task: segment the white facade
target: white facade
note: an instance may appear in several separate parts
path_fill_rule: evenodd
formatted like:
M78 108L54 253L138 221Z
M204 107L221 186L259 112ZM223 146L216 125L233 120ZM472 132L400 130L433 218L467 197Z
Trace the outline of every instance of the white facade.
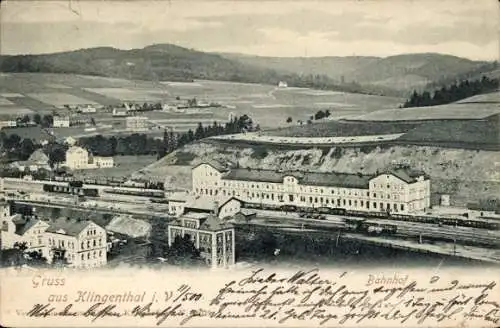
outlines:
M107 263L107 242L105 229L90 221L80 222L72 221L69 219L62 218L50 223L36 219L30 219L24 223L20 216L16 215L11 217L6 217L2 219L1 243L1 249L7 249L14 248L15 243L21 243L25 242L28 248L27 251L41 251L43 256L47 259L50 264L55 254L63 255L68 262L68 266L78 268L93 268L102 266Z
M213 268L224 268L235 264L235 232L234 228L220 223L219 219L209 214L187 214L180 218L178 224L168 224L168 243L170 247L177 236L183 237L188 235L196 248L200 250L200 254L207 264Z
M95 113L97 111L95 106L89 105L85 106L78 106L77 109L83 113Z
M300 207L326 207L360 211L390 211L396 213L407 213L421 211L430 206L430 181L423 172L411 177L401 170L390 171L371 176L361 176L353 174L330 173L342 177L329 184L329 173L316 173L316 183L307 183L307 172L289 174L271 171L253 169L252 174L245 174L247 169L236 169L246 178L238 178L238 174L229 175L206 162L193 168L192 173L193 194L204 196L215 197L233 196L245 202L274 206L285 205L292 205ZM260 177L258 181L249 180L249 176L256 176Z
M86 227L76 234L70 234L62 228L52 232L46 232L46 242L48 246L48 250L54 252L62 249L65 250L65 257L70 264L69 266L77 268L93 268L106 265L107 261L107 246L106 233L105 229L92 222L89 221ZM48 259L52 259L52 254L48 254Z
M89 161L89 156L88 151L81 147L76 146L72 146L67 150L66 155L66 166L71 169L74 170L79 169L83 169L87 168Z
M1 120L0 123L0 129L4 127L16 127L17 125L17 124L16 120L12 120L8 119L9 120Z
M148 126L148 118L144 116L132 116L126 118L126 128L127 130L136 131L142 131L147 130Z
M114 161L113 157L105 157L95 156L91 158L87 150L81 147L76 146L72 146L67 150L66 155L66 161L65 165L69 168L73 170L89 169L106 168L110 168L114 166Z
M96 168L110 168L114 166L114 161L113 157L104 157L97 156L93 157L93 164L95 167Z
M16 225L13 220L19 219L22 220L18 214L10 217L6 217L2 219L1 244L1 249L7 249L14 248L15 243L26 243L27 251L40 251L45 255L47 251L45 240L45 230L48 228L49 224L43 221L32 219L36 221L29 223L29 227L16 233Z
M66 116L54 116L53 119L53 127L55 128L66 127L70 127L70 118Z
M242 203L238 199L232 198L231 199L224 203L220 205L218 212L218 217L222 219L226 218L231 217L240 211Z

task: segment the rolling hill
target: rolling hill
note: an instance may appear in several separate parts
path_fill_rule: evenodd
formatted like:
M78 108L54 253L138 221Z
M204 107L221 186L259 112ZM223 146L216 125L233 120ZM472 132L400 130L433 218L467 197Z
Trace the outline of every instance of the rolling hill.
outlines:
M287 58L263 57L233 54L222 54L223 57L258 67L300 74L323 74L339 82L350 83L355 82L365 86L379 87L381 91L388 88L405 92L415 89L423 89L429 84L453 81L457 78L472 76L476 73L486 74L495 67L490 67L491 63L470 60L454 56L432 53L424 53L420 54L409 54L392 56L384 58L374 57L329 57L307 58Z
M169 44L156 44L141 49L123 50L107 47L93 48L52 54L0 56L0 72L13 73L61 73L99 76L140 80L165 81L191 81L195 79L268 84L275 85L282 80L286 80L290 86L359 93L390 95L390 90L380 91L380 89L366 88L358 84L349 84L341 85L332 79L323 75L319 78L255 66L224 57L218 54L202 52Z
M123 50L110 47L99 47L51 54L29 55L0 55L0 72L14 73L27 72L64 73L133 79L160 81L189 81L195 79L271 84L275 85L279 80L286 80L290 86L395 96L406 96L408 92L416 88L420 89L430 84L476 74L488 74L496 69L491 64L442 54L412 54L393 56L384 58L356 56L349 57L285 58L252 56L248 55L208 53L169 44L156 44L141 49Z

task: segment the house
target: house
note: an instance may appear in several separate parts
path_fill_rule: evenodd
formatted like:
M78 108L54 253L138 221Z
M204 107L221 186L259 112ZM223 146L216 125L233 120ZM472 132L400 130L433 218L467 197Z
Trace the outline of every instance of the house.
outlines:
M114 108L112 114L112 116L119 117L125 117L129 115L128 110L127 108Z
M89 160L88 168L110 168L114 166L114 161L113 157L92 156L91 157L90 155Z
M132 131L144 131L148 129L148 118L143 116L133 116L129 117L126 117L126 129Z
M32 171L37 171L41 169L51 170L49 162L49 158L42 149L36 149L30 156L27 161L18 161L10 164L12 168L16 168L20 171L24 172L26 170Z
M53 118L53 127L56 128L70 127L70 120L69 116L63 116L55 115Z
M96 113L97 110L95 106L88 104L90 105L85 105L77 106L77 112L86 113Z
M89 161L89 155L87 150L81 147L77 146L71 146L66 152L66 160L65 165L69 168L73 170L80 169L86 169L88 165Z
M64 139L64 143L70 146L74 146L76 144L77 140L74 138L70 136Z
M107 235L105 229L90 220L80 221L67 218L59 218L50 224L46 231L46 238L48 253L47 259L55 256L64 256L70 264L69 266L79 268L93 268L106 265L107 261Z
M168 197L167 197L169 209L169 213L177 217L178 217L186 213L212 213L220 219L226 218L231 216L238 212L241 208L242 202L238 199L234 197L219 197L215 198L204 196L198 196L181 193L177 193Z
M393 167L375 174L357 174L338 172L314 172L267 170L246 168L230 168L208 162L197 164L192 170L193 188L193 194L202 197L210 197L214 199L230 196L236 197L244 202L272 206L281 206L285 205L301 207L327 207L361 211L387 211L401 213L421 212L430 207L430 179L424 172L412 169L406 166Z
M77 146L71 146L66 152L66 159L65 166L73 170L90 169L105 168L109 168L114 166L114 161L113 157L108 157L94 156L90 154L87 150L81 147Z
M278 86L280 88L287 88L288 86L287 82L283 81L279 81Z
M70 267L81 268L93 268L105 265L107 262L107 237L105 229L91 221L80 221L67 218L60 218L52 222L30 217L23 217L20 215L2 218L1 245L1 249L10 249L15 247L15 243L26 243L28 248L27 251L40 251L50 264L53 258L66 259Z
M168 225L168 245L171 246L177 236L183 238L187 235L200 252L201 257L205 260L205 263L213 268L227 267L235 264L235 232L234 227L230 224L222 222L218 217L212 214L202 213L187 213L174 222Z
M10 115L0 115L0 129L5 127L10 128L15 127L17 126L17 122L16 118Z
M24 218L19 214L13 215L13 216L2 218L2 228L0 237L1 239L1 249L9 249L14 248L16 243L26 243L27 251L39 251L43 254L47 253L46 245L44 240L45 230L50 226L47 222L33 218L28 217Z

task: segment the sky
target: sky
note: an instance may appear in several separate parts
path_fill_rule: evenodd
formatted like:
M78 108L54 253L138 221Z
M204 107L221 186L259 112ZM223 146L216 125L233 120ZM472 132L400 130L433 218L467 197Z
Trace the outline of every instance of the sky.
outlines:
M86 0L43 1L8 0L1 2L0 19L0 53L5 54L33 54L66 51L101 46L109 46L121 49L141 48L150 44L170 43L203 51L243 53L264 56L291 57L342 56L388 56L406 53L438 52L478 60L498 60L500 51L499 39L500 3L496 0L336 0L308 1L286 0L278 1L256 0L251 1L183 0L154 0L120 1Z

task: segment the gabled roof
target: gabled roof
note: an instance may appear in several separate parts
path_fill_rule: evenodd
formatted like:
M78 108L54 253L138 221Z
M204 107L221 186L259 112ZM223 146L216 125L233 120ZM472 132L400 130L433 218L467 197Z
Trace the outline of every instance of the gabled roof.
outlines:
M224 172L228 170L228 168L222 163L216 160L210 159L209 160L205 160L192 167L192 169L194 169L199 166L203 164L206 164L211 166L220 172Z
M32 163L41 164L46 164L49 162L49 158L44 152L42 148L35 150L30 156L28 159L28 162Z
M15 233L18 235L22 236L23 235L27 232L33 227L40 222L43 222L43 221L36 219L24 219L20 220L13 221L16 225L16 229ZM48 224L44 222L45 223L46 227Z
M232 225L222 221L217 217L213 215L208 215L206 219L202 222L199 229L201 230L210 231L218 231L233 228L233 226Z
M424 171L418 170L413 170L409 168L392 168L394 169L389 169L378 175L385 174L389 174L393 175L398 178L407 183L412 183L416 182L419 177L423 176L425 180L429 178Z
M81 147L77 146L72 146L66 151L70 153L75 152L77 152L82 150L87 151L87 150Z
M71 236L77 236L86 228L93 222L91 221L79 221L67 218L59 218L51 223L49 227L46 231L53 233L61 233L61 231L65 231L63 234Z
M368 175L334 172L313 172L291 171L288 172L282 171L255 169L241 168L231 170L221 178L225 180L237 180L261 182L282 183L284 178L287 176L294 176L302 185L319 186L343 187L356 188L368 188L370 179L374 176Z

